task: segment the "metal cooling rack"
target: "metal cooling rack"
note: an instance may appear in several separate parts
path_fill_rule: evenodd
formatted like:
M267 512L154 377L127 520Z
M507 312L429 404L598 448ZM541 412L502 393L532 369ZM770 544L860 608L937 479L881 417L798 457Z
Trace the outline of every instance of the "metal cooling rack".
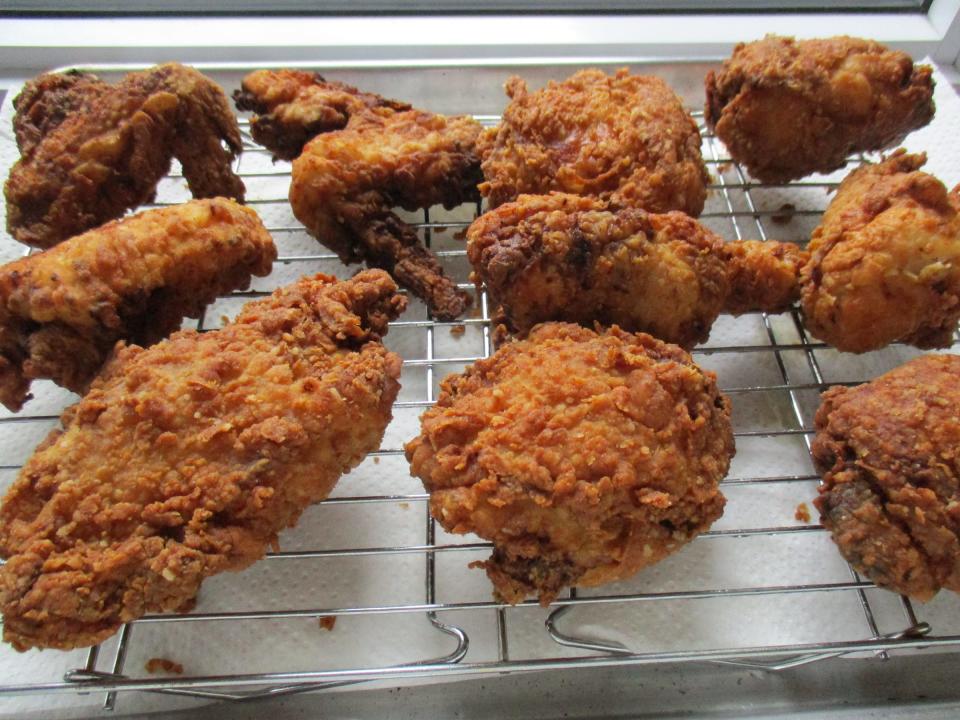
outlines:
M376 523L376 509L388 502L422 506L422 543L376 547L347 547L269 553L263 563L282 559L356 558L375 555L412 555L422 557L425 569L422 602L297 609L269 606L249 611L152 615L123 626L114 642L89 649L84 665L66 672L62 680L0 685L0 696L58 693L105 693L104 708L113 710L119 692L142 691L220 700L244 700L307 691L328 690L355 683L391 679L474 677L558 669L657 664L671 662L714 662L776 672L827 658L858 653L887 657L889 651L960 645L960 635L937 635L907 598L899 598L901 619L898 631L881 633L869 592L874 586L851 569L847 581L804 584L757 584L740 587L687 588L661 592L608 592L581 594L574 589L556 601L542 628L556 651L548 657L521 660L511 656L509 627L522 620L516 613L537 605L533 600L514 607L493 601L449 602L438 600L439 555L484 550L491 546L485 542L440 542L423 493L338 496L325 501L325 505L356 505L369 508L369 522ZM424 615L435 630L451 637L456 647L446 655L401 665L309 671L155 677L134 674L126 664L139 625L190 623L199 633L209 623L287 619L408 614ZM646 602L672 601L686 603L718 598L785 597L837 593L856 596L865 631L855 640L824 639L815 643L638 652L618 643L579 636L561 629L562 619L576 608L631 604L639 612ZM768 342L742 345L708 345L693 352L698 359L729 355L743 356L746 363L757 354L774 357L779 373L778 381L729 387L719 377L722 390L734 398L782 392L789 394L792 417L777 429L736 430L737 439L800 436L808 449L814 431L808 425L810 397L829 386L816 352L828 346L809 339L797 307L782 316L759 314ZM695 112L704 140L704 157L714 179L709 187L713 201L700 220L728 223L727 239L768 238L782 216L818 218L824 208L791 210L766 205L760 191L774 187L752 182L703 125L702 113ZM390 326L423 332L423 356L404 357L404 368L423 367L426 373L425 397L398 401L395 408L424 408L434 404L435 380L456 368L492 354L490 310L485 294L478 301L479 314L450 322L402 318ZM492 611L496 660L470 661L470 634L444 617L452 613L475 613ZM719 538L784 537L793 534L826 533L819 524L807 524L709 530L694 542L707 543ZM482 332L482 354L454 356L437 353L437 334L459 326L478 326ZM250 160L267 154L250 139L248 121L240 120L246 146L236 168L244 179L289 179L289 165L281 164L264 172L249 167ZM816 474L789 474L727 477L724 488L818 481ZM416 226L429 246L438 231L463 231L468 221L432 220L428 209ZM317 244L317 253L280 254L278 265L337 260ZM796 182L790 187L821 188L824 207L838 180ZM55 419L56 415L31 415L27 412L0 420L1 424ZM809 380L792 371L786 354L801 353ZM463 248L438 251L443 262L466 262ZM274 236L303 231L302 227L266 223ZM250 206L287 202L285 194L248 200ZM403 456L401 447L383 447L373 457ZM267 290L233 293L239 299L267 295ZM497 115L475 115L484 126L498 123ZM175 204L161 192L155 205ZM464 276L458 286L473 289ZM0 470L15 470L18 465L1 465ZM570 654L566 647L591 654ZM200 318L198 329L205 329L206 318ZM110 71L135 69L110 66Z

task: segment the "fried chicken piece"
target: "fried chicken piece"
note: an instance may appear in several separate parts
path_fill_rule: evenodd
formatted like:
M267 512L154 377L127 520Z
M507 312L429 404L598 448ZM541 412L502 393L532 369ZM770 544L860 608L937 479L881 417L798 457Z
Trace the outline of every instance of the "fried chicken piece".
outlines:
M714 374L700 370L685 351L644 334L631 335L615 327L598 333L572 324L545 323L534 329L527 340L510 343L462 373L445 378L437 404L422 416L422 434L405 446L412 473L421 478L430 494L431 515L450 533L474 533L494 543L493 554L483 565L500 599L515 604L531 593L547 606L566 585L592 586L625 578L670 554L708 528L722 513L725 500L718 486L734 453L729 401L717 389Z
M251 134L256 141L272 151L275 159L292 160L301 154L304 145L318 134L345 128L352 115L376 108L398 111L411 110L411 105L364 92L344 83L325 80L320 74L294 70L257 70L243 78L241 89L235 91L233 95L237 109L256 113L251 122Z
M120 338L143 345L153 343L179 328L184 316L199 317L205 306L222 293L248 287L251 275L267 276L276 256L275 244L254 211L225 198L214 198L141 213L74 237L43 253L31 255L0 267L0 403L17 412L28 398L31 380L45 377L73 391L83 392Z
M913 360L871 382L854 388L836 387L825 392L815 419L817 431L812 448L815 463L824 480L815 503L842 554L856 569L878 585L925 602L943 588L960 592L960 391L960 355L925 355Z
M171 158L177 157L194 198L225 196L243 201L244 185L231 169L231 162L242 148L237 122L220 87L192 68L172 63L129 74L116 86L105 86L90 76L41 76L30 83L17 101L18 115L14 122L23 155L13 168L5 186L8 232L18 241L44 249L124 214L128 210L152 200L159 180L170 171Z
M523 194L544 194L553 190L582 195L615 196L652 212L679 210L696 217L703 209L708 175L701 157L701 140L697 126L672 89L658 77L630 75L625 68L610 76L596 69L580 71L562 82L553 82L531 94L522 79L512 76L505 85L510 101L499 127L485 130L478 143L485 181L479 188L492 209Z
M384 272L368 270L343 283L325 274L305 279L245 306L234 322L214 332L181 331L148 349L121 344L86 396L62 415L62 428L52 432L26 464L0 506L0 553L8 560L0 570L0 593L4 638L20 651L34 646L67 649L99 643L125 623L148 613L189 610L204 578L223 571L243 569L262 557L282 529L294 525L305 507L326 497L340 476L380 444L398 388L401 360L378 341L406 303Z
M398 205L409 211L441 204L448 209L477 198L476 187L480 177L479 162L473 148L481 126L468 116L447 117L416 110L397 112L382 108L353 115L344 129L319 135L310 141L293 164L290 198L294 213L313 236L336 253L345 264L362 261L390 272L399 282L425 301L436 319L450 320L460 316L470 304L470 297L445 275L437 259L421 242L415 230L398 218L390 209Z
M478 218L467 231L467 250L477 284L486 289L495 306L500 305L508 329L521 335L541 321L562 320L586 324L617 324L626 330L647 332L663 340L689 347L706 340L715 319L722 310L739 313L757 309L777 313L789 307L799 295L798 271L805 254L793 245L771 242L724 243L722 239L681 211L653 215L635 206L589 197L555 193L548 195L521 195L517 201L506 203Z
M908 155L901 150L879 163L858 167L842 182L819 227L814 232L809 247L811 256L802 273L802 302L806 325L813 335L846 352L865 352L898 341L924 348L949 347L960 316L960 185L949 194L941 181L919 170L927 158L924 154Z
M797 41L792 38L770 35L760 40L738 45L719 73L710 72L706 79L706 123L727 146L731 156L762 182L781 183L817 172L828 172L841 168L850 154L879 150L899 144L908 133L929 123L934 114L932 69L928 66L915 66L908 55L875 42L845 36Z

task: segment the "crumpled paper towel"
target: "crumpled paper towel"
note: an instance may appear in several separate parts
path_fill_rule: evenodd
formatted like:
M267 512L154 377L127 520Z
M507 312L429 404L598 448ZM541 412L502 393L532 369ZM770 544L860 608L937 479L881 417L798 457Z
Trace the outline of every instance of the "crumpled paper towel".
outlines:
M188 674L204 675L382 666L442 657L456 647L452 639L432 627L422 613L340 616L332 632L320 628L316 618L214 622L143 623L132 626L124 673L143 677L146 660L159 656L181 663ZM641 651L755 646L864 638L870 636L857 594L847 591L678 601L656 601L577 607L559 622L561 631ZM267 559L245 571L212 577L203 586L195 612L336 608L425 603L425 557L418 553L311 559ZM707 536L628 581L580 592L589 595L845 582L852 576L825 532L752 537ZM393 502L324 504L307 509L297 527L281 534L283 551L418 545L425 542L426 503L420 498ZM796 506L815 497L815 480L725 486L728 508L714 530L798 525ZM279 176L247 178L248 198L274 233L281 255L316 254L319 246L300 229L285 201L288 165L273 165L265 153L246 153L240 170ZM405 365L400 401L424 401L446 373L462 370L465 359L484 354L482 327L468 323L460 335L448 323L433 330L433 357L455 359L433 366ZM960 99L938 74L936 119L905 142L909 150L929 152L928 170L951 186L960 180L960 140L954 131L960 115ZM802 434L773 437L740 437L730 476L734 478L813 474ZM0 424L0 465L20 465L55 423L52 419L73 396L48 382L34 383L34 398L20 414L29 420ZM331 497L422 494L402 455L388 452L368 459L341 481ZM485 558L487 550L436 553L438 603L489 601L491 588L482 571L467 569L468 562ZM544 630L545 609L525 605L506 611L509 656L513 660L589 654L555 644ZM784 382L774 352L700 353L696 360L717 372L723 389ZM66 670L84 666L86 651L16 653L4 645L0 650L0 683L57 681ZM737 431L799 428L787 391L733 394L735 427ZM827 381L867 380L919 353L909 348L893 348L859 357L820 349L815 354ZM103 695L0 698L0 716L98 715ZM804 242L818 219L799 215L786 222L757 224L752 217L703 219L726 238L767 236ZM470 636L469 662L496 660L496 613L485 611L440 613L441 620L462 627ZM719 319L705 348L771 343L759 315ZM822 210L830 200L822 187L754 189L751 197L760 209L777 209L788 203L799 209ZM277 263L270 277L254 281L254 289L269 290L311 272L353 273L335 260ZM960 601L955 594L943 593L919 611L939 635L960 632ZM427 358L429 336L425 327L393 327L385 343L406 358ZM897 596L871 589L868 595L882 634L907 626ZM417 433L421 407L398 408L381 447L393 451ZM119 695L119 712L131 713L196 704L197 700L135 693ZM4 177L17 156L10 126L12 89L0 113L0 172ZM780 356L792 384L814 381L802 350L784 350ZM705 213L749 209L743 190L731 190L728 197L712 192ZM800 341L790 316L771 317L774 340L782 345ZM244 300L224 297L207 310L207 327L236 312ZM818 394L811 390L797 393L803 427L811 427ZM181 178L163 180L158 197L166 201L189 198ZM435 249L463 249L452 230L432 234ZM0 238L0 261L19 257L25 250L4 234ZM432 212L431 220L470 220L472 208ZM465 282L469 269L461 256L443 259L455 278ZM116 638L103 645L98 670L110 670ZM414 299L401 321L426 319L424 305ZM476 543L476 537L451 536L437 528L438 543ZM710 169L728 182L738 182L737 169L721 164ZM14 480L15 470L0 471L0 488ZM707 140L705 157L723 152ZM215 76L227 89L236 81Z

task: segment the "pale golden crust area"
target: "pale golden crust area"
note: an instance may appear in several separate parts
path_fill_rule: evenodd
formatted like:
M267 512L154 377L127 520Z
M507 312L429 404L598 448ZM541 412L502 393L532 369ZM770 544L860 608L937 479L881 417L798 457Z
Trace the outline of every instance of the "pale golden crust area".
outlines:
M760 40L737 45L731 58L724 62L722 71L707 74L705 118L735 160L746 166L752 176L764 182L781 183L817 172L828 172L841 168L851 153L880 150L898 144L911 131L929 123L934 114L932 69L928 66L915 66L907 54L889 49L876 42L843 36L802 41L771 35Z
M327 80L315 73L287 69L283 70L258 70L247 75L242 82L242 87L233 94L238 109L256 112L251 122L251 132L255 140L272 151L275 158L291 160L298 156L306 143L316 135L345 127L353 115L375 108L386 108L399 111L412 109L408 104L386 99L376 94L364 92L347 84Z
M749 241L728 243L682 212L649 213L632 204L558 193L547 195L521 195L516 201L503 204L478 218L467 231L467 250L478 286L485 287L512 332L522 334L540 322L555 320L592 324L616 325L631 332L647 332L665 341L689 347L707 340L711 327L721 310L736 313L758 310L778 313L790 307L799 295L798 272L806 254L789 243Z
M5 186L8 232L21 243L46 248L117 217L153 198L158 181L169 171L171 158L177 157L194 198L222 196L243 200L244 186L230 165L242 146L238 125L221 88L195 70L172 62L126 76L118 85L105 87L89 75L69 82L42 76L28 84L15 123L24 155L12 169Z
M919 169L925 161L925 155L908 155L898 151L881 163L859 167L844 180L809 245L811 256L802 273L802 302L806 323L812 334L843 351L864 352L898 341L924 348L949 347L960 316L960 187L949 193L940 181Z
M421 478L430 494L431 513L446 530L457 533L472 532L494 543L493 555L484 565L499 597L513 604L534 593L546 605L567 585L596 585L628 577L691 541L721 515L725 501L717 486L726 473L734 451L729 402L718 392L713 374L700 370L680 348L614 328L599 333L571 324L549 323L535 327L527 340L506 344L491 358L478 361L464 373L444 379L437 405L422 416L422 434L405 446L412 473Z
M17 411L27 398L31 379L48 378L73 391L83 392L119 338L142 345L154 343L179 327L184 316L199 317L204 307L222 293L248 287L251 275L266 276L277 253L273 241L254 211L225 198L215 198L144 212L84 233L39 254L32 255L0 267L0 402Z
M812 446L814 461L825 479L815 504L845 559L876 584L919 600L928 600L942 588L960 591L960 375L960 355L924 355L871 382L854 388L833 388L824 393L816 418L817 433Z
M699 131L677 95L659 77L631 75L625 68L610 76L598 70L582 70L562 82L551 82L541 90L531 93L520 78L511 77L505 87L511 99L499 127L484 131L478 144L485 181L479 188L493 208L522 194L542 194L552 191L604 197L617 196L650 212L681 210L695 217L703 210L708 176L701 156Z
M449 117L413 110L398 112L382 110L355 115L345 129L316 136L293 163L290 199L294 213L311 234L349 263L361 261L386 270L428 304L437 319L452 319L462 314L471 298L444 275L437 258L423 245L416 232L391 211L397 205L409 211L441 204L449 208L475 197L480 167L473 148L481 126L468 116Z
M26 464L0 506L0 552L8 560L0 570L4 638L20 650L32 647L73 648L101 642L125 622L151 612L189 609L204 578L226 570L240 570L260 558L282 529L293 525L306 506L324 499L340 476L380 444L397 393L401 360L377 340L405 305L390 277L380 271L366 271L343 283L323 274L277 290L272 296L247 304L233 323L213 332L182 331L149 349L122 345L84 399L63 413L62 428L51 433Z

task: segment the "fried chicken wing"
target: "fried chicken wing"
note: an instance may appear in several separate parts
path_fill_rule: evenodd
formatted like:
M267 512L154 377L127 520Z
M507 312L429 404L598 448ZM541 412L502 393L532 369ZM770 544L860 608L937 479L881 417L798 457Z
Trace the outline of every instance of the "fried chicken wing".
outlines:
M925 355L913 360L871 382L854 388L835 387L825 392L815 419L817 431L812 447L813 459L824 480L815 503L842 554L853 566L876 584L922 601L930 600L942 587L960 592L960 381L960 355Z
M938 179L919 170L926 160L925 155L909 155L900 150L880 163L862 166L845 178L809 244L811 256L802 273L802 302L806 325L813 335L846 352L865 352L899 341L925 348L950 346L960 315L960 186L949 193Z
M663 340L689 347L707 339L712 324L722 310L739 313L757 309L777 313L789 307L799 295L798 271L805 255L794 245L761 241L727 243L681 211L653 215L634 205L554 192L550 195L524 195L481 216L467 229L468 253L478 285L486 288L495 306L500 305L509 330L522 334L541 321L562 320L586 324L616 324L627 330L647 332Z
M346 263L360 262L389 271L399 282L425 301L437 319L447 320L459 317L470 303L470 297L445 275L438 260L421 242L416 232L391 211L397 205L409 211L442 203L448 209L475 198L480 166L473 147L481 126L467 116L449 117L413 110L398 112L384 109L353 115L345 129L319 135L309 142L293 165L290 199L294 213L313 236L336 253Z
M494 543L492 557L483 564L499 598L513 604L534 593L545 606L567 585L596 585L625 578L670 554L708 528L722 513L725 501L718 486L734 453L729 401L717 390L714 374L700 370L683 350L643 334L632 335L615 327L599 333L571 324L547 323L534 328L528 339L504 345L492 356L443 381L437 405L422 415L422 433L405 446L413 475L420 477L430 494L431 513L446 530L456 533L472 532Z
M879 150L899 144L909 132L929 123L934 114L932 69L928 66L915 66L908 55L875 42L845 36L798 41L791 38L770 35L759 41L738 44L720 72L709 72L706 81L706 123L726 145L732 157L746 167L754 178L776 184L817 172L830 172L843 166L849 154Z
M523 194L544 194L554 190L578 195L616 196L652 212L681 210L695 217L703 210L708 176L701 155L701 141L697 126L676 94L659 77L631 75L625 68L610 76L596 69L580 71L562 82L553 82L531 94L522 79L514 76L507 81L506 92L511 99L499 127L486 130L478 143L485 181L479 188L494 208Z
M275 159L292 160L301 154L304 145L318 134L345 128L352 115L376 108L398 111L411 110L410 104L387 99L375 94L364 92L347 84L325 80L320 74L294 70L259 70L249 74L243 79L241 89L235 91L233 96L238 109L256 113L251 122L251 134L256 141L272 151Z
M16 412L27 399L31 379L48 378L75 392L83 392L120 338L143 345L155 342L178 328L184 316L198 317L205 306L221 293L248 287L251 275L267 276L276 254L274 243L254 211L225 198L214 198L141 213L81 234L43 253L31 255L0 267L0 402Z
M243 200L244 186L230 166L242 146L237 122L220 88L194 69L172 63L129 74L116 86L105 85L89 75L44 75L29 83L17 102L18 115L14 122L23 155L13 167L5 186L8 232L21 243L46 248L117 217L153 198L158 181L169 171L172 157L177 157L194 198L222 196Z
M234 322L214 332L181 331L148 349L121 345L86 396L62 415L62 428L52 432L24 467L0 506L0 552L8 560L0 570L4 638L20 650L35 647L69 649L101 642L122 624L146 613L189 610L204 578L223 571L243 569L262 557L282 529L294 525L305 507L326 497L338 479L380 444L399 386L400 359L378 341L406 303L387 274L368 270L343 283L324 275L306 279L246 305Z

